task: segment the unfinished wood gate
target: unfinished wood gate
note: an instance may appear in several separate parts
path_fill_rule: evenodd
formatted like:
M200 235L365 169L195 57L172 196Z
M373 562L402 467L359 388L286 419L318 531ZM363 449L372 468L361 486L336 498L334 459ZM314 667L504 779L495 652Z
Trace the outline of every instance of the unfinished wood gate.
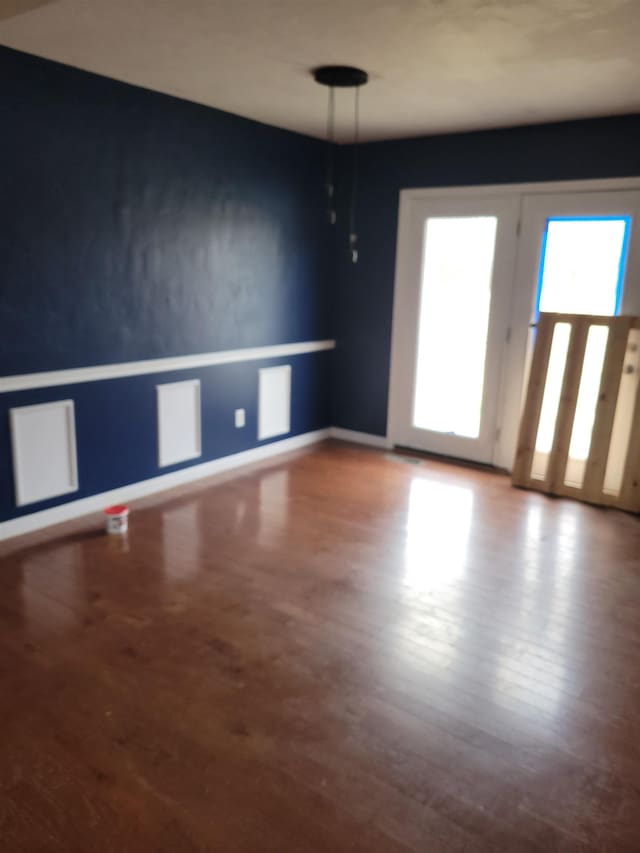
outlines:
M522 416L512 480L513 485L640 513L640 395L638 391L640 372L640 318L542 313L539 320L526 400ZM587 434L588 452L571 453L578 406L581 413L582 431L591 429Z

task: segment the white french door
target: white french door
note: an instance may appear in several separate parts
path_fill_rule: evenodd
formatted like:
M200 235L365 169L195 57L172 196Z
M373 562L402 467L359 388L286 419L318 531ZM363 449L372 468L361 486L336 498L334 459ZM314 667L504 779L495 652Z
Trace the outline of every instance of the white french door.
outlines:
M553 185L526 186L464 190L407 192L401 202L394 307L388 434L393 444L510 468L515 450L522 398L538 311L597 314L640 313L640 190L551 192ZM583 425L583 444L588 445L590 426L587 419ZM594 364L598 364L597 346L594 342ZM640 181L629 182L640 188Z
M516 197L496 196L482 198L434 199L412 199L403 207L400 228L398 271L394 309L394 331L390 410L390 434L394 443L439 454L490 463L493 455L501 373L501 357L509 316L519 202Z

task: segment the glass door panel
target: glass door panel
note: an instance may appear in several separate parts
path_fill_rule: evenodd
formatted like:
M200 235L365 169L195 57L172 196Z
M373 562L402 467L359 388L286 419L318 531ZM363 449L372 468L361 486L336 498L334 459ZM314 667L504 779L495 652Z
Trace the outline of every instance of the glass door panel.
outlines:
M517 198L490 195L482 198L411 200L403 213L400 226L398 282L394 307L394 349L392 369L389 431L393 443L439 454L488 463L492 463L502 359L508 316L515 251L515 234L519 202Z
M606 315L616 315L620 304L631 218L627 216L586 217L548 217L542 239L536 311Z
M484 217L469 217L429 218L425 223L416 373L413 413L413 426L420 429L477 439L480 433L493 266L497 223L496 216Z

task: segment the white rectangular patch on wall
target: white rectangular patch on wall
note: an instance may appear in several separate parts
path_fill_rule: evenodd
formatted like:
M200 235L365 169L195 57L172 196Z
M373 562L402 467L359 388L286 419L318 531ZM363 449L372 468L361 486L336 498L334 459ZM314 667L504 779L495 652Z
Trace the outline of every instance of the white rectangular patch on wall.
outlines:
M201 423L200 380L189 380L156 386L157 394L158 462L159 467L164 467L193 459L201 456Z
M258 439L262 440L290 432L291 375L291 365L283 365L274 367L259 369L258 431Z
M72 399L9 409L16 506L22 506L77 491L78 483L74 406Z

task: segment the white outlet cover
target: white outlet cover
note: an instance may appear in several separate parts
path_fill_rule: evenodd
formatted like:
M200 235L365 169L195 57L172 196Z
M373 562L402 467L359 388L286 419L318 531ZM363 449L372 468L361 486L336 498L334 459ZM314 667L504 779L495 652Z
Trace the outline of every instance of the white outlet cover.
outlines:
M244 427L246 422L246 418L245 409L241 408L235 410L235 427L240 428Z

